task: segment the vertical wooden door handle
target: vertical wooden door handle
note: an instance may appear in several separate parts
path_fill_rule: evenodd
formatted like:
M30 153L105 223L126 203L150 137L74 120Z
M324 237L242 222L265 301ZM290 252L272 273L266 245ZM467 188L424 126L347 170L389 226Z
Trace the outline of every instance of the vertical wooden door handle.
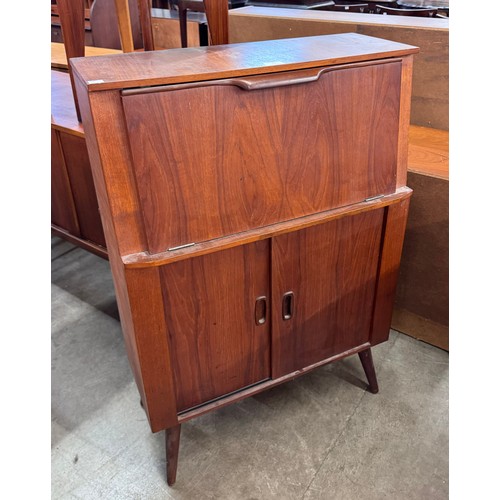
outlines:
M294 293L291 291L284 293L282 300L282 316L283 320L289 320L292 318L294 310Z
M256 298L255 307L255 322L257 326L265 324L267 316L267 300L266 296L260 296Z

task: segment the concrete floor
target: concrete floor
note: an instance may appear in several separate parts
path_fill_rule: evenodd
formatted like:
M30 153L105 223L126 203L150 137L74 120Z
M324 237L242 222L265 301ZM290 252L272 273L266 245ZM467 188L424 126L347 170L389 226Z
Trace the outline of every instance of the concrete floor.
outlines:
M373 395L365 390L365 378L357 356L332 364L272 390L183 424L177 480L173 488L168 487L165 478L164 433L152 434L141 406L124 348L109 266L106 261L56 238L52 238L52 499L169 499L190 500L217 499L258 500L332 499L347 500L408 499L431 500L448 498L448 353L397 332L391 332L390 341L373 349L380 389L379 394Z

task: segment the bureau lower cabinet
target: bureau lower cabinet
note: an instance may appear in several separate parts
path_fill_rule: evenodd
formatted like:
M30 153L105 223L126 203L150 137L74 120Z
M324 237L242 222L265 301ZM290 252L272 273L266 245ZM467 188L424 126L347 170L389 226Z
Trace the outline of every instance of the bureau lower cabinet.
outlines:
M152 431L166 431L167 483L175 482L181 423L252 395L343 357L359 354L372 393L378 390L370 348L388 339L392 309L411 191L406 185L406 171L412 59L418 48L353 33L219 46L71 59L128 356Z

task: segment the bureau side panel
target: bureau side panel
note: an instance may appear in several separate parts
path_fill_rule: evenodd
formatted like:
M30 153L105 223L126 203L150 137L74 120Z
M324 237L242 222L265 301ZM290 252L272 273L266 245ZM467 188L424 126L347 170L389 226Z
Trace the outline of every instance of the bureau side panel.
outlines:
M359 202L368 197L394 192L396 185L401 79L401 61L384 62L380 64L364 65L325 72L316 82L245 91L235 85L219 85L152 92L122 96L149 251L155 253L177 246L211 239Z
M93 177L100 208L124 339L130 363L152 431L157 431L177 425L177 413L172 374L169 363L170 355L163 310L162 297L158 270L126 270L120 257L124 253L144 250L140 215L137 210L138 205L119 93L115 91L109 91L89 94L84 83L77 79L76 83Z
M408 197L400 202L387 207L381 255L380 259L372 325L370 337L370 344L375 345L388 339L391 323L392 312L394 303L405 232L409 208L410 198Z

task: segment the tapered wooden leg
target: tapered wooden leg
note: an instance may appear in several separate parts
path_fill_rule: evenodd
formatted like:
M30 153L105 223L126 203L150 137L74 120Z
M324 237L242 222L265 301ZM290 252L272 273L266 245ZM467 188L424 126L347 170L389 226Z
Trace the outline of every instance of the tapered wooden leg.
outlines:
M167 485L172 486L175 482L177 469L179 448L180 438L181 426L180 424L176 426L165 430L166 451L167 471Z
M362 351L358 353L366 376L367 377L370 391L375 394L379 392L377 379L372 357L371 349L369 349Z

